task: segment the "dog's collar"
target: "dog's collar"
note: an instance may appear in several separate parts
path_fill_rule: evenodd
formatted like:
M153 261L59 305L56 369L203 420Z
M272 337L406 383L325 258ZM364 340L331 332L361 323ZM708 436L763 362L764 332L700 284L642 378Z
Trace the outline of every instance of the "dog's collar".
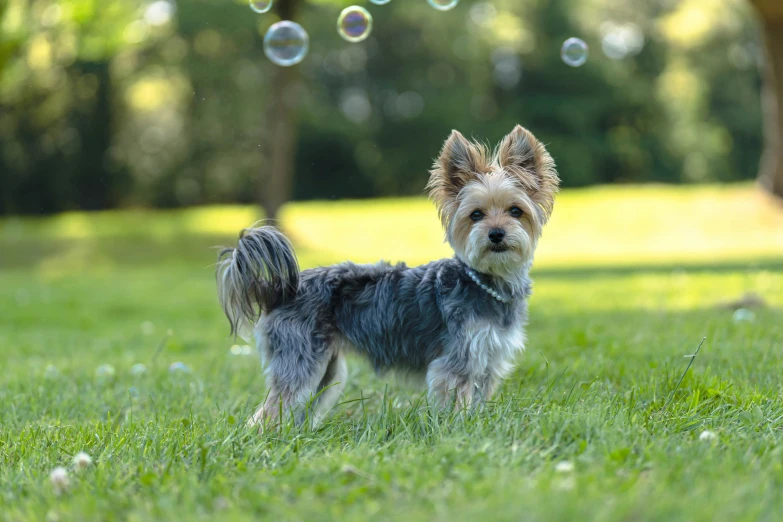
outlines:
M511 299L502 296L498 292L482 282L479 278L476 272L469 267L465 266L465 269L468 276L483 290L498 301L504 303L510 303Z

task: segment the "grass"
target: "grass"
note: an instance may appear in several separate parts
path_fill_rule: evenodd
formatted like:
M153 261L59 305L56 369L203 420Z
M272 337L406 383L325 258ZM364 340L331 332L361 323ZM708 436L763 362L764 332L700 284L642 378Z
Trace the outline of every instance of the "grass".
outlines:
M288 427L262 436L246 432L241 423L265 392L257 358L235 354L214 295L211 246L233 242L237 230L257 217L250 207L217 207L171 212L130 211L0 220L0 520L368 520L755 520L778 520L783 506L783 403L780 370L783 365L783 213L747 186L693 188L627 187L564 192L543 239L535 271L528 348L517 369L488 409L476 415L431 415L415 387L376 378L361 361L353 359L344 401L321 428L298 432ZM362 262L382 258L422 262L448 253L429 203L413 200L295 204L282 217L306 266L349 258ZM768 305L753 311L755 320L734 322L731 310L717 306L747 292L758 292ZM71 486L57 496L47 476L56 466L70 467ZM95 465L77 474L69 462L79 450L93 455ZM169 373L168 366L180 360L192 371ZM105 363L116 369L114 375L95 375ZM708 337L687 373L688 357ZM574 471L556 471L561 461L572 462ZM135 363L146 364L146 374L132 375ZM714 440L699 440L705 429L718 435Z

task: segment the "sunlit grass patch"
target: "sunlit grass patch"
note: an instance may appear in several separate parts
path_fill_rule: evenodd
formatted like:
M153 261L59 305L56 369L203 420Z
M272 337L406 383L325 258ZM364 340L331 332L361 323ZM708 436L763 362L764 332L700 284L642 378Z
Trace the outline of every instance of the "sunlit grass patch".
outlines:
M537 267L692 263L778 259L783 257L783 214L772 201L749 185L681 187L658 186L608 187L564 191L558 199L551 223L546 227L537 255ZM261 215L254 206L217 206L173 211L127 211L88 213L68 213L52 217L27 219L7 218L0 221L0 247L6 251L0 265L39 265L45 271L76 269L92 264L176 263L201 259L206 263L214 261L212 246L234 242L239 230L256 222ZM433 205L423 198L385 200L293 203L284 208L280 224L293 239L304 267L350 259L356 262L373 262L380 259L418 264L451 255ZM138 245L128 251L132 240Z

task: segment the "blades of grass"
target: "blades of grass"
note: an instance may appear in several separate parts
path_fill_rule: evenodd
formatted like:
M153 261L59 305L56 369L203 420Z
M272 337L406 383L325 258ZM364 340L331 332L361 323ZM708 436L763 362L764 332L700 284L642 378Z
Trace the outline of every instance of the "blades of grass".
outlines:
M677 384L674 389L671 393L669 397L662 410L662 413L666 411L674 396L676 392L679 388L685 376L689 370L700 350L703 344L706 340L706 336L702 338L702 339L695 352L691 355L685 357L690 357L690 360L685 370L682 374Z

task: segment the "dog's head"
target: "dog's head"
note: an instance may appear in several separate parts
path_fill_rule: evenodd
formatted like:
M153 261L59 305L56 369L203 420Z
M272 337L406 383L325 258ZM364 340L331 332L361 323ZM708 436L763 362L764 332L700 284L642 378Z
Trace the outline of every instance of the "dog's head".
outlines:
M448 240L459 259L478 271L511 280L531 261L543 226L551 215L559 181L553 160L544 147L529 131L518 125L501 142L491 154L484 145L466 139L462 134L454 130L444 144L439 157L434 163L427 188L438 209Z

